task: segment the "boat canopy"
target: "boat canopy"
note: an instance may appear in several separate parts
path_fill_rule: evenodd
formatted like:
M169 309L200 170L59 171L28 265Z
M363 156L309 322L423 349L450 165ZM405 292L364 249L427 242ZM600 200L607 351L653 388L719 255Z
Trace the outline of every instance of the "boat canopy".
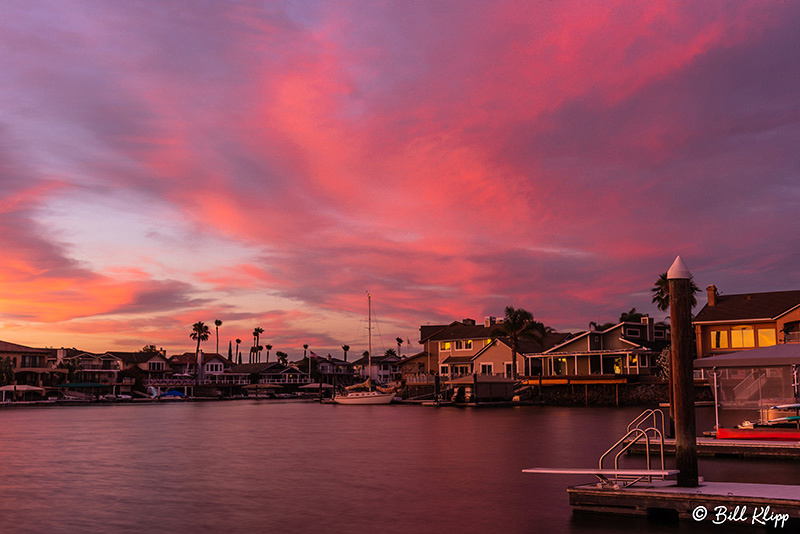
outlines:
M745 368L778 367L796 365L800 365L800 344L790 343L741 351L703 358L699 358L694 361L694 367L699 369L722 368L731 368L736 367Z

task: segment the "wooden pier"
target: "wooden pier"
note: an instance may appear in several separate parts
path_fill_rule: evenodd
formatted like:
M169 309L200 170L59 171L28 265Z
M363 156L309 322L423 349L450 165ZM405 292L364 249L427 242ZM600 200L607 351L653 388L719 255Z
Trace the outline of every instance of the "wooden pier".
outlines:
M574 511L639 516L673 517L677 519L721 525L725 523L779 528L800 524L800 486L763 484L701 482L699 486L694 488L678 487L674 481L654 481L650 483L624 487L614 488L604 484L587 484L568 487L569 499Z
M697 437L697 456L716 457L761 458L784 459L795 459L800 460L800 441L745 440L721 439ZM633 444L627 449L630 454L644 454L646 445L640 441ZM664 454L675 454L675 439L664 438ZM659 453L658 444L650 442L651 453Z

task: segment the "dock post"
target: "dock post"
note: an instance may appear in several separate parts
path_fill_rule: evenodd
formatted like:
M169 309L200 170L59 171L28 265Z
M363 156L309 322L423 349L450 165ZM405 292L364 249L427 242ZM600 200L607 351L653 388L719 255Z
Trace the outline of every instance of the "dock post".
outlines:
M696 442L692 342L691 311L691 274L679 255L668 271L670 310L672 383L676 446L676 467L681 471L677 476L678 487L698 487L697 447Z

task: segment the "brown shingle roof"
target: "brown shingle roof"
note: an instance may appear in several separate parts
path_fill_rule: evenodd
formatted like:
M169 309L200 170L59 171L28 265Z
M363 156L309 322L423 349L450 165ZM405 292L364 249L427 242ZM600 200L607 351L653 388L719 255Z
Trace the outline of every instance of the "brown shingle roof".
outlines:
M705 305L695 318L695 323L707 322L761 319L774 319L800 305L800 290L786 291L727 295L723 294L716 297L716 304L712 306Z

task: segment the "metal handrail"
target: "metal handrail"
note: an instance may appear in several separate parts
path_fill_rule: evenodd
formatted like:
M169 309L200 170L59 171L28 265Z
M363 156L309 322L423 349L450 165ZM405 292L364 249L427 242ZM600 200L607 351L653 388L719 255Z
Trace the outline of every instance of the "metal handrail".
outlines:
M645 431L639 428L635 428L629 431L605 452L599 459L599 469L603 469L603 459L607 456L619 445L624 442L633 434L637 434L637 437L626 444L620 452L615 456L614 463L614 469L618 469L618 461L619 455L635 443L643 436L646 442L646 449L647 469L650 470L650 456L649 437Z
M663 411L660 409L647 409L640 414L629 423L626 430L629 431L634 427L641 427L641 424L645 422L651 415L653 418L653 423L652 427L658 429L659 427L659 416L660 418L660 429L663 434L665 423L665 417Z
M603 470L603 460L620 445L626 443L614 456L614 470L619 469L619 457L641 439L645 438L646 469L649 471L653 469L651 465L650 447L651 433L653 438L657 439L660 446L660 470L665 471L664 438L664 431L665 417L663 411L659 409L647 409L631 421L627 427L625 435L607 450L599 459L599 468ZM642 424L648 424L651 417L653 424L642 429ZM652 476L647 476L648 481L652 480Z

